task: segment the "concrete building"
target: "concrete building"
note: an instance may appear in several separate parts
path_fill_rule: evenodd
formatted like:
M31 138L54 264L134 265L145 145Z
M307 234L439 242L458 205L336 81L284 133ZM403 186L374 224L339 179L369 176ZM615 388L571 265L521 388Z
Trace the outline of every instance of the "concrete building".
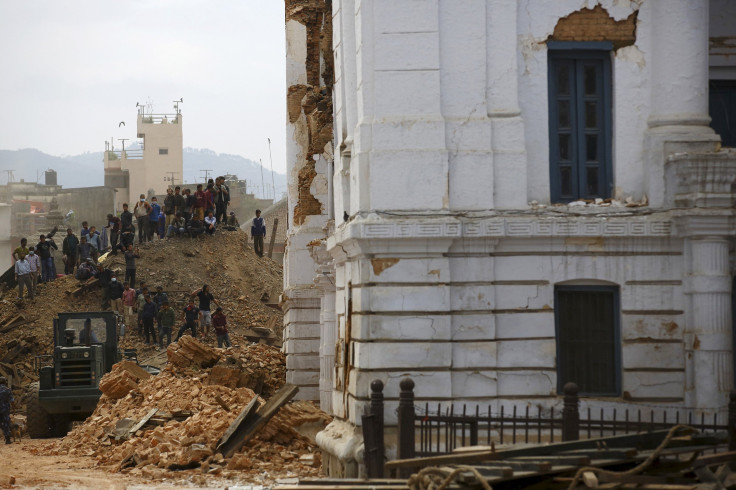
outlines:
M117 192L115 203L116 212L122 212L122 203L129 203L132 211L133 204L141 194L151 195L165 195L168 186L182 183L183 173L183 156L182 115L177 103L175 114L146 114L141 105L137 117L137 138L141 139L139 148L134 150L113 149L112 142L106 142L106 150L104 154L105 186L115 188Z
M0 203L0 271L4 272L11 266L13 262L11 257L13 248L11 238L11 216L12 206L4 203Z
M733 117L736 98L736 4L727 0L409 0L286 0L289 215L290 225L285 262L285 344L288 380L300 385L300 396L315 399L336 418L318 438L331 474L355 474L361 439L357 426L369 400L371 379L385 382L386 424L395 423L400 377L413 376L418 401L459 401L499 410L516 403L560 408L562 384L572 380L580 385L584 407L677 406L707 414L724 413L734 384L733 317L736 151L722 148L721 141L733 145Z

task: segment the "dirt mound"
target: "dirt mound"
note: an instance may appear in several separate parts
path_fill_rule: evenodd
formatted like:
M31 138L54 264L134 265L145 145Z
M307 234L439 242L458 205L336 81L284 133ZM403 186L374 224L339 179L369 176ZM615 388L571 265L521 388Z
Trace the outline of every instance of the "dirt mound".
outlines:
M207 284L227 315L231 339L234 345L246 345L260 337L280 340L282 335L283 313L265 303L276 303L282 288L282 267L270 259L256 257L246 233L238 230L233 232L217 232L215 236L198 239L176 238L143 244L139 248L140 257L137 261L137 287L143 279L153 288L160 284L167 293L173 308L177 311L177 322L191 292ZM33 303L27 300L22 303L15 302L16 290L5 291L0 300L0 369L18 372L14 383L16 388L36 380L33 365L33 356L53 353L52 322L59 312L100 311L101 291L99 287L72 294L80 283L71 276L64 276L53 282L39 285L40 294ZM122 348L137 348L141 362L161 366L165 363L165 354L154 351L154 347L144 345L135 328L128 327L126 335L120 342ZM122 281L125 265L123 256L109 254L100 261L117 272ZM3 333L2 325L19 314L24 315L24 321ZM216 342L211 331L207 342L211 345Z

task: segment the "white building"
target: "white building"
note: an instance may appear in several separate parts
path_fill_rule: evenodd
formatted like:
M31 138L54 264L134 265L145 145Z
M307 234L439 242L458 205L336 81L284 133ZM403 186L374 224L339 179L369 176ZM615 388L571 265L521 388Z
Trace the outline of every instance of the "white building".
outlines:
M726 0L331 0L286 0L290 224L285 275L287 378L301 386L302 397L316 399L337 418L319 441L344 467L332 472L348 474L361 438L355 428L368 403L372 378L385 381L386 424L395 423L400 377L412 376L418 401L459 401L495 408L521 402L546 407L561 406L561 385L575 380L585 401L607 406L664 405L695 409L705 413L724 412L734 381L732 301L734 262L736 151L721 149L721 140L734 147L736 98L736 3Z
M10 204L0 203L0 271L4 272L13 264L12 253L14 247L11 238L11 227L12 207Z
M117 189L115 207L117 213L122 212L122 203L129 203L131 210L141 194L152 195L165 195L168 186L182 183L183 171L183 155L182 116L177 103L176 114L145 114L141 106L137 116L137 136L140 140L138 149L125 151L123 147L114 151L111 144L106 143L106 150L104 154L105 185Z

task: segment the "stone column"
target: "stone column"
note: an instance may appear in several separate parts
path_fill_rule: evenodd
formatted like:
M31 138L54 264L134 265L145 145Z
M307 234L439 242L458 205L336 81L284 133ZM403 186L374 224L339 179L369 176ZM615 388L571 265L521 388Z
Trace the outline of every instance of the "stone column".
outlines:
M337 338L336 313L335 303L336 299L335 268L331 255L326 251L325 241L310 246L310 251L314 261L318 264L314 283L321 292L319 360L320 364L319 381L319 392L320 408L324 411L332 414L332 397L334 381L335 363L335 354ZM333 227L328 225L328 234L331 234ZM331 220L330 225L334 224Z
M689 365L692 372L688 378L693 380L692 385L688 386L687 403L707 412L721 411L727 407L729 393L733 386L731 292L732 286L729 258L730 237L728 232L730 217L726 215L692 215L681 218L680 224L687 235L686 244L686 260L687 274L684 288L689 298L688 324L685 331L686 350L691 361Z
M708 56L709 0L673 0L649 3L652 35L651 77L652 109L648 122L647 141L645 145L648 150L648 190L650 206L661 207L665 200L664 161L668 155L681 152L702 152L714 150L720 138L708 125L710 121L708 113Z
M491 121L491 144L494 172L493 182L494 194L493 204L497 207L510 208L527 208L527 162L525 146L525 129L520 109L518 95L517 36L517 14L518 2L514 0L486 0L486 23L488 31L486 42L487 71L486 92L488 115Z

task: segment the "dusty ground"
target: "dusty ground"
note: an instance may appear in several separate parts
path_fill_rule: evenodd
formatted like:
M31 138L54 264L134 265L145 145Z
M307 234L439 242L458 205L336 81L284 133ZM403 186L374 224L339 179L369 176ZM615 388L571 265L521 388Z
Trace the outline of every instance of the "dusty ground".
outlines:
M0 488L23 489L27 488L40 489L93 489L97 490L112 489L118 490L129 489L212 488L225 488L237 486L242 489L259 488L262 483L253 479L242 479L233 474L230 478L220 478L210 475L206 477L189 471L181 471L181 477L169 478L153 482L147 477L116 473L110 473L103 469L95 467L95 460L91 458L62 455L47 456L39 454L47 446L54 443L56 439L38 440L25 439L11 445L0 444ZM268 479L264 476L264 488L271 488ZM12 476L16 482L12 485L8 482Z

